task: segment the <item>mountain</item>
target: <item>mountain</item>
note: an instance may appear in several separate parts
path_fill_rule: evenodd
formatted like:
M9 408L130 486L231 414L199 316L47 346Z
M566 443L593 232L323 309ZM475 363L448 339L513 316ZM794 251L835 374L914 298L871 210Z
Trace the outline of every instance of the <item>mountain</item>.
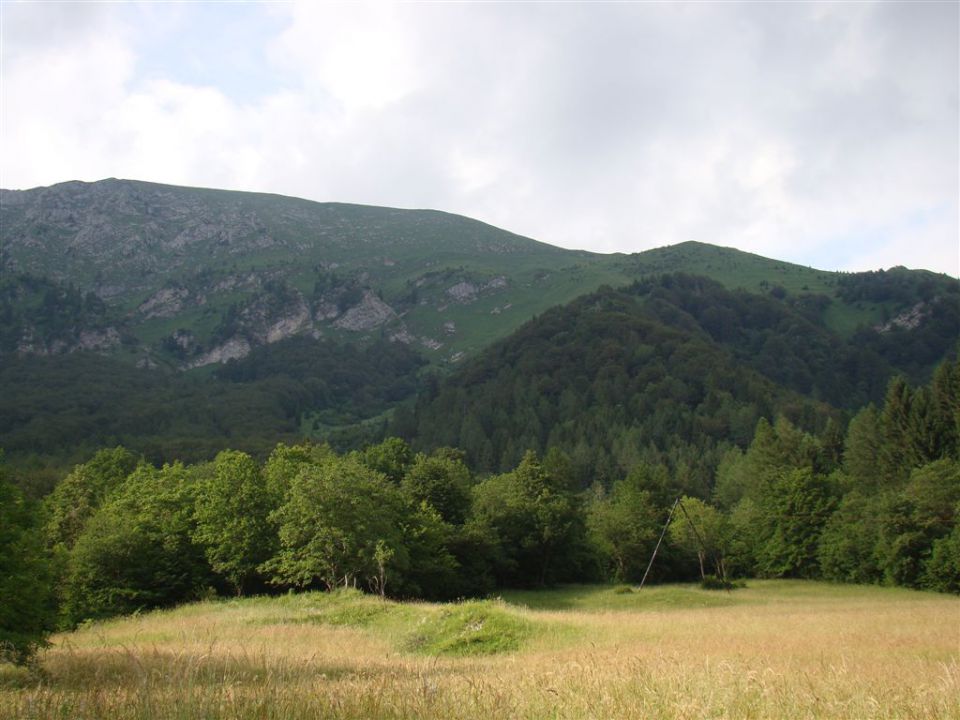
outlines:
M466 218L435 211L403 210L309 201L270 195L185 188L118 180L91 183L74 182L26 191L4 191L0 194L6 303L71 318L65 325L29 311L3 325L2 350L22 354L47 354L90 349L133 356L144 365L158 363L189 369L245 356L255 347L296 335L350 339L385 336L420 350L433 361L453 361L507 333L533 315L605 282L623 283L628 277L598 255L555 248Z
M651 367L672 363L663 350L679 343L736 382L727 389L743 410L725 442L738 442L753 418L793 407L814 418L881 399L885 383L895 372L924 383L937 363L955 351L960 329L960 289L955 278L904 268L868 273L831 273L693 241L631 255L564 250L450 213L315 202L273 195L180 187L114 179L91 183L74 182L22 191L0 190L0 444L11 457L78 457L97 447L122 442L156 460L198 460L227 445L261 452L279 439L323 437L344 448L380 436L388 426L423 435L423 443L462 441L452 430L469 419L454 416L440 433L443 383L473 393L471 377L515 373L510 356L534 366L525 342L549 359L560 354L572 367L598 343L629 365L650 352ZM600 395L586 395L539 418L536 433L509 423L515 445L529 435L532 446L546 447L554 425L581 422L563 413L597 403ZM556 317L580 327L594 292L627 309L571 334ZM552 401L529 390L553 382L522 375L523 396L539 407ZM659 387L668 405L696 379L687 375ZM619 347L620 338L637 334L657 338L653 351ZM494 467L513 452L496 446L484 464ZM588 386L609 362L583 369ZM404 411L419 396L418 420ZM535 323L553 321L552 340ZM549 372L563 378L569 368L551 364ZM738 397L738 388L754 388L752 399ZM648 392L628 383L617 391ZM531 410L513 403L518 418ZM497 398L508 391L489 387Z
M679 271L710 276L728 287L778 295L815 306L825 327L847 336L861 326L881 326L931 314L931 302L950 288L950 278L920 271L898 270L905 292L891 293L885 277L864 293L859 274L832 273L693 242L631 255L607 255L561 249L462 217L430 210L406 210L309 201L274 195L179 187L114 179L91 183L74 182L22 191L0 190L0 354L47 355L86 350L112 354L142 365L189 369L244 357L256 347L299 335L344 341L385 337L406 344L435 364L455 363L510 333L531 317L605 284L619 286L639 277Z

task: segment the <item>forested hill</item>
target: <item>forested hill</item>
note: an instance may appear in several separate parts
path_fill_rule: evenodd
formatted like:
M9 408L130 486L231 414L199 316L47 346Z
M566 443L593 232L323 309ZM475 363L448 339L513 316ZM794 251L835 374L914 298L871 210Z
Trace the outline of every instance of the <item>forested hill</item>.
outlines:
M878 401L891 374L902 374L915 384L928 382L935 365L953 354L960 331L960 284L948 276L903 268L867 273L831 273L695 242L625 256L564 250L450 213L315 202L273 195L179 187L124 180L108 180L0 193L0 446L17 467L39 467L48 479L102 447L122 444L156 462L206 460L225 445L262 456L276 442L308 437L344 450L380 439L389 424L424 445L464 443L482 468L513 467L524 447L591 447L577 453L585 473L627 466L630 453L674 453L700 437L711 438L695 462L702 477L724 444L744 444L758 417L786 410L799 420ZM495 409L481 397L475 414L448 403L452 391L491 393L506 399ZM585 315L582 308L607 301L622 308ZM536 324L510 336L533 317L555 324L549 333ZM479 389L478 376L515 384ZM604 286L623 287L632 288L575 300ZM639 323L636 343L618 323ZM701 277L658 278L678 271ZM454 375L437 395L437 382ZM447 419L438 409L457 410Z
M791 304L774 297L729 290L707 278L678 274L639 282L620 290L605 288L543 314L481 355L420 400L414 416L398 415L395 428L424 447L450 445L464 449L477 468L493 471L514 466L527 448L542 452L555 447L569 453L581 483L621 477L639 462L670 465L683 491L705 496L720 458L732 446L746 446L760 418L782 416L809 430L823 431L831 418L842 423L844 414L872 401L881 403L889 380L905 368L893 366L883 341L846 340L826 329L804 301ZM952 330L941 336L936 352L949 355L956 341L957 313L941 307Z

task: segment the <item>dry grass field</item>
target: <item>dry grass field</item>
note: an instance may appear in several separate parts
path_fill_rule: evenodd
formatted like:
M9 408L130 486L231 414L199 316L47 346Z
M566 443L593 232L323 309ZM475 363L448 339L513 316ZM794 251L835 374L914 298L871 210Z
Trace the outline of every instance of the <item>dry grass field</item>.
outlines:
M505 594L504 599L448 605L386 603L358 593L312 594L203 603L91 625L58 637L40 659L41 674L0 667L0 717L85 719L324 718L960 718L960 598L883 588L786 581L753 581L731 594L678 585L647 588L639 593L611 587L572 587L546 592Z

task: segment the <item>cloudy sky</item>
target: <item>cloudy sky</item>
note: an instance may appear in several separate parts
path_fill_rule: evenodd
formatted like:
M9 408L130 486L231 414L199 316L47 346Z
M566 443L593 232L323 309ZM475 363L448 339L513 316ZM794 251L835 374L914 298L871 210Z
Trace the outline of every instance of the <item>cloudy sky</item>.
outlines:
M270 3L14 3L2 1L0 187L17 188L113 177L280 193L313 199L440 209L467 215L552 244L608 252L634 252L690 239L728 246L825 269L866 270L901 264L960 275L960 126L957 2L611 3Z

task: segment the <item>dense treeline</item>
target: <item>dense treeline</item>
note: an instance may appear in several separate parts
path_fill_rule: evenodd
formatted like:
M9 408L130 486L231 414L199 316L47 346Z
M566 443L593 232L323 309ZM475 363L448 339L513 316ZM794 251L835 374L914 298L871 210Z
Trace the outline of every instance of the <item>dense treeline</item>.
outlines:
M404 345L380 340L368 347L296 337L257 349L244 359L227 363L212 377L202 371L187 374L137 368L118 360L87 353L37 358L0 357L0 441L13 460L36 454L60 459L67 447L74 455L89 456L96 448L120 444L142 454L153 463L207 460L227 445L264 458L277 442L294 442L304 435L303 419L307 414L319 421L336 425L355 422L382 412L417 390L422 358Z
M781 386L840 408L856 408L882 399L886 384L895 370L876 352L847 342L821 325L816 317L817 296L801 296L792 303L784 303L774 295L759 295L741 290L729 291L717 282L701 277L677 274L636 283L626 290L639 299L643 310L667 325L703 334L732 354L738 364L755 370ZM941 358L947 348L941 348Z
M344 455L324 445L278 445L264 463L241 451L224 450L212 462L155 466L125 449L101 450L62 480L39 509L31 508L4 478L0 546L5 581L0 584L0 638L8 658L23 659L36 645L37 629L51 627L51 597L57 598L61 625L211 596L352 585L391 596L442 599L484 594L505 586L538 586L567 581L639 581L675 498L685 495L654 568L654 580L749 576L820 578L848 582L873 582L960 593L960 363L945 363L927 386L913 388L900 378L891 381L882 406L862 408L845 431L831 421L817 434L805 432L785 417L759 420L746 449L728 448L720 462L715 479L698 497L667 464L638 462L622 476L582 489L571 456L552 448L543 458L528 450L508 472L475 475L459 449L417 453L397 437Z
M304 437L326 440L339 450L354 449L394 433L424 450L445 446L462 447L476 471L491 472L514 468L528 448L543 454L554 446L568 453L580 483L617 479L639 462L666 465L685 480L689 493L703 494L727 448L746 445L759 418L783 415L807 431L821 431L827 418L881 400L889 378L899 372L915 383L928 382L933 366L949 355L960 333L960 285L946 276L896 270L841 276L839 290L849 302L879 304L890 314L911 309L881 327L861 327L850 342L827 330L826 316L847 310L829 297L775 287L765 294L731 291L708 279L677 274L642 281L620 291L604 290L550 311L439 384L424 370L424 357L402 344L366 339L356 344L299 337L260 347L243 360L183 373L169 367L137 368L132 363L146 360L119 315L94 295L44 278L18 274L0 281L0 444L17 470L22 489L33 498L48 490L62 472L100 447L122 444L154 462L210 460L225 445L264 458L277 442L293 443ZM83 329L99 331L120 344L114 357L60 351L76 347ZM185 363L201 348L186 330L165 336L165 352L153 357ZM271 279L253 302L290 302L290 287ZM245 309L238 305L222 319L220 333L230 337ZM195 293L212 279L202 271L183 286ZM326 278L316 288L322 295L343 285L340 279ZM20 345L52 357L17 357ZM405 406L426 385L414 413Z
M570 454L576 476L584 487L598 478L610 483L639 463L668 465L673 473L684 478L685 489L692 494L705 495L717 466L727 448L747 445L759 419L781 414L807 429L822 429L835 410L779 385L760 371L768 364L775 364L764 349L789 328L765 328L759 317L751 319L758 328L749 334L719 329L715 340L680 303L679 297L701 295L704 303L731 315L729 322L717 319L717 329L748 321L731 311L772 316L771 325L778 325L789 310L774 301L756 306L707 279L672 276L651 284L637 284L628 290L605 289L547 312L446 380L435 393L422 395L413 419L398 413L393 430L424 448L448 445L463 448L473 466L483 471L501 471L515 465L528 448L542 453L556 447ZM803 363L785 351L778 367L787 368ZM790 320L803 324L796 332L807 332L807 322L793 314ZM832 348L826 344L819 350L825 364Z
M838 284L837 295L846 302L870 301L875 303L890 302L905 305L913 305L935 296L946 294L957 294L956 280L948 276L925 271L914 271L898 265L888 270L883 270L843 274L838 275Z
M391 430L423 450L446 445L463 448L473 466L482 471L502 471L515 465L526 450L562 449L570 455L577 477L584 486L598 478L608 483L639 463L667 465L673 474L683 477L687 493L704 495L726 450L747 445L760 417L784 416L806 431L819 432L866 404L882 402L887 384L900 368L928 382L934 362L950 355L960 334L960 296L955 283L931 276L943 293L924 307L925 321L919 328L863 329L849 342L826 330L814 316L815 296L783 299L727 289L704 277L675 274L637 282L618 291L606 288L543 314L488 350L432 390L421 394L414 413L397 412ZM915 352L898 350L896 343L923 346Z

